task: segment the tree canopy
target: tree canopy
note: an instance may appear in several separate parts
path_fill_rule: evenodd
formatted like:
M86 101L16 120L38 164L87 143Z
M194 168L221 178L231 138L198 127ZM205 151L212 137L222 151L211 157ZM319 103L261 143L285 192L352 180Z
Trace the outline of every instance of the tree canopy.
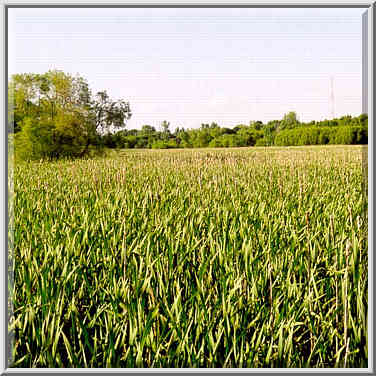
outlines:
M91 146L96 148L101 144L100 135L112 130L123 129L131 115L129 103L123 100L113 101L104 90L93 96L86 80L79 75L73 76L58 70L52 70L42 74L25 73L13 75L8 86L8 106L9 110L8 119L8 131L16 133L15 140L15 152L23 158L32 159L47 157L74 156L83 156L89 152Z
M55 157L78 157L86 155L103 147L114 148L186 148L217 147L314 145L319 144L366 144L368 140L368 117L365 113L355 117L348 115L331 120L300 122L296 112L288 112L282 119L269 121L265 124L259 120L231 127L220 127L217 123L202 123L199 128L187 129L179 126L172 132L170 122L164 120L158 128L144 124L140 130L135 129L127 130L125 126L132 115L129 102L123 99L113 100L104 89L93 95L86 80L79 75L73 76L58 70L52 70L42 74L25 73L13 75L8 86L9 109L8 118L8 132L15 132L15 154L25 159L35 159Z
M266 123L259 121L251 121L248 125L240 124L232 128L222 127L215 123L209 124L203 123L200 128L188 129L177 127L173 133L167 127L171 124L166 121L162 123L159 131L149 125L144 125L141 130L123 130L116 133L107 135L104 140L106 147L121 148L190 148L213 147L234 147L267 146L313 145L322 144L366 144L368 140L368 118L366 114L355 117L347 116L330 120L316 121L305 123L298 121L296 113L290 112L280 120L273 120Z

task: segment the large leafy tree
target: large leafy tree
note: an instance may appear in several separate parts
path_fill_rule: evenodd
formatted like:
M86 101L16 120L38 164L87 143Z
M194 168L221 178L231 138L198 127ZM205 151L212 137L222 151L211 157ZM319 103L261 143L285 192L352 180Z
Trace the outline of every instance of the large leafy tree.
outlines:
M30 73L13 75L8 87L9 107L8 130L17 133L15 140L15 152L30 158L38 158L48 156L82 156L88 152L91 144L98 144L98 132L107 130L111 128L120 128L125 126L126 120L131 117L129 103L122 100L116 101L110 100L106 92L99 93L93 98L87 81L79 75L73 76L58 70L53 70L42 74L34 74Z
M43 74L37 74L29 73L13 75L8 87L9 109L15 115L10 120L14 122L15 131L19 131L21 122L27 117L37 120L42 118L52 120L60 113L65 113L78 110L83 111L89 111L91 104L91 95L89 87L85 79L79 76L75 77L58 70L53 70Z
M14 125L14 129L17 134L15 140L15 149L16 153L28 158L52 157L81 155L88 150L88 145L95 135L94 118L92 112L90 98L91 94L86 80L79 76L73 76L57 70L53 70L43 74L17 74L13 76L9 85L9 97L12 111L14 115L10 125Z

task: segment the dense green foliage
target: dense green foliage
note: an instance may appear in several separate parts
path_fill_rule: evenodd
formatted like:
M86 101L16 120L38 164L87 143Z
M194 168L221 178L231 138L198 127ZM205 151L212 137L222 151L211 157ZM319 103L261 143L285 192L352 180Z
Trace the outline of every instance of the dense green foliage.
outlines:
M327 120L319 122L301 123L296 120L296 116L294 112L287 114L281 121L275 120L264 124L260 121L252 122L248 125L239 125L233 128L223 128L214 123L210 124L202 124L201 128L186 130L178 127L173 133L168 130L158 131L153 127L146 125L140 130L123 130L114 134L108 134L102 138L106 146L112 148L156 148L160 149L175 148L229 147L254 146L279 146L302 145L339 144L368 144L368 116L363 114L358 117L345 116L339 119Z
M30 160L34 159L64 157L76 157L89 154L92 149L96 150L102 145L101 136L103 132L124 127L126 121L131 116L129 104L122 100L114 101L109 98L106 92L99 92L93 98L86 80L79 76L74 77L61 71L54 70L43 74L14 74L8 86L8 129L10 133L15 133L15 152L17 157Z
M346 145L359 144L367 144L367 131L366 127L358 126L342 126L340 127L302 127L283 131L277 134L275 138L275 145L281 146L304 145L338 144Z
M296 148L122 151L107 159L16 163L14 170L14 195L11 201L14 227L13 249L14 281L10 293L14 309L9 328L14 335L13 367L367 367L368 356L367 325L368 309L367 198L362 189L362 148L356 145Z
M273 146L335 144L368 144L368 117L364 114L357 117L345 116L338 119L326 120L320 122L300 123L295 112L288 112L281 120L274 120L264 124L260 121L251 121L249 125L241 124L233 128L220 127L217 123L203 124L197 129L176 128L174 132L170 132L170 124L166 121L162 122L160 131L149 125L144 125L141 130L125 130L126 121L132 116L129 103L122 100L115 101L110 99L106 91L102 91L93 96L86 80L79 76L74 77L61 71L54 70L43 74L19 74L13 75L8 88L9 111L8 118L8 131L15 134L15 155L26 160L62 157L78 157L90 154L103 148L148 148L154 149L251 146Z

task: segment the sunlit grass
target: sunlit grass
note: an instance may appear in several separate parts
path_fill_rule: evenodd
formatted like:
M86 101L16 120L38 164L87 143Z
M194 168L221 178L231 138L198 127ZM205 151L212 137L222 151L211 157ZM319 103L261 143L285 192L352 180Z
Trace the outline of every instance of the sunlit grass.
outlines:
M14 171L14 285L11 291L14 307L14 316L9 325L15 336L13 354L16 367L366 367L368 359L367 346L367 202L362 187L362 147L326 147L121 151L105 159L51 162L16 163Z

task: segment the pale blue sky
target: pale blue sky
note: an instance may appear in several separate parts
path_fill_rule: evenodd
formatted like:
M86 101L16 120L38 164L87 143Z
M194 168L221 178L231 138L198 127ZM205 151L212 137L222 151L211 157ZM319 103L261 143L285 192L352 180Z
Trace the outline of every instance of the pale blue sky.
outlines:
M87 79L94 92L106 89L111 97L130 100L133 116L127 128L139 128L145 123L158 128L163 119L170 121L172 129L178 126L199 127L201 123L216 121L222 126L233 126L255 120L280 119L287 111L296 111L302 121L317 120L331 117L330 92L330 76L334 81L334 102L335 116L361 114L362 35L361 16L365 9L245 9L194 9L121 8L117 9L9 9L9 73L44 72L50 69L59 69L73 74L78 73Z

